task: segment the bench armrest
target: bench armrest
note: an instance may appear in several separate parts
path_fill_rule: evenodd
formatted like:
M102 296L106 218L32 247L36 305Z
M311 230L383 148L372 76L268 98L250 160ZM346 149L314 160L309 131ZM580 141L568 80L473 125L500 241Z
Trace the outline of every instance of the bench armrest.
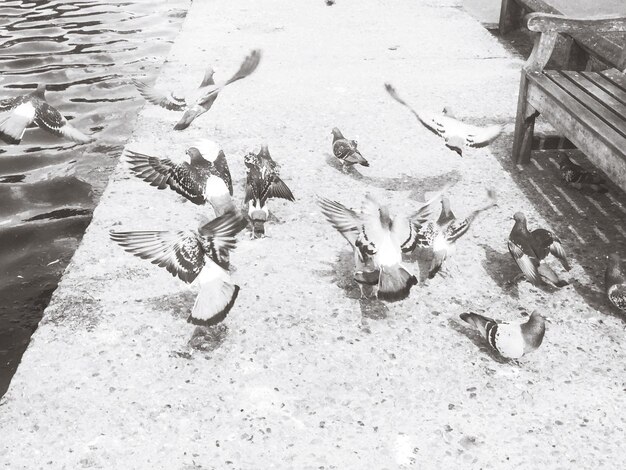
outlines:
M559 15L542 13L531 13L525 17L524 23L529 30L542 33L551 32L574 34L578 33L583 34L618 32L626 32L626 17L601 17L579 18L571 18Z
M535 38L535 42L532 52L524 66L524 70L528 72L535 72L543 70L552 55L559 34L589 34L626 31L626 17L571 18L560 15L541 13L531 13L524 18L524 23L529 30L540 33ZM626 56L626 51L621 54Z

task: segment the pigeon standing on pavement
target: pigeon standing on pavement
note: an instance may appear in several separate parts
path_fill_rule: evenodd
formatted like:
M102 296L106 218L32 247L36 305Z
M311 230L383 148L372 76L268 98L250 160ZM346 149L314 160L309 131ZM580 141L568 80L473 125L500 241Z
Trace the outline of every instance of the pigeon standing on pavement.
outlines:
M349 140L345 138L339 129L335 127L331 132L333 136L333 140L332 144L333 148L333 153L342 163L342 168L344 171L356 164L359 164L368 168L369 164L368 161L363 157L357 147L357 142L354 140Z
M545 332L545 318L540 314L535 311L525 323L509 322L497 322L492 319L473 312L469 312L459 315L462 320L476 328L483 337L488 341L489 345L503 357L509 359L519 359L525 354L536 350L542 343Z
M480 127L464 123L458 120L444 114L437 114L425 112L417 112L411 106L401 99L392 85L387 83L385 87L390 96L395 100L410 110L424 126L444 139L445 145L462 156L464 149L485 147L495 140L501 133L503 129L501 125L495 125L484 127Z
M572 161L566 153L560 153L558 162L562 178L568 185L579 190L588 190L601 193L609 192L606 184L606 180L596 172L588 171L583 168Z
M199 205L211 203L217 217L235 209L231 196L233 193L232 180L225 154L216 143L208 140L203 140L186 150L190 162L173 163L170 159L163 159L129 150L125 150L123 159L129 164L131 170L135 175L159 189L169 187L195 204Z
M550 231L543 229L536 229L530 232L527 227L526 219L523 213L517 212L513 217L515 223L508 240L508 249L524 276L531 282L535 284L542 284L547 283L559 287L569 285L567 281L561 280L547 264L541 262L550 254L556 257L567 271L571 269L566 257L565 252L560 240Z
M175 126L174 130L182 130L187 128L194 119L206 112L210 109L221 91L228 85L246 77L253 73L256 69L260 61L261 55L261 50L253 50L245 59L238 70L231 78L220 84L216 84L213 78L214 72L210 66L206 72L203 80L198 90L197 97L192 104L188 104L185 99L177 96L170 92L169 93L150 87L145 83L135 79L132 80L142 97L152 104L157 105L169 110L184 111L183 116Z
M241 215L228 213L209 222L197 230L161 231L110 231L110 237L128 252L166 269L174 276L189 284L195 281L199 288L198 294L187 322L197 325L207 326L221 321L231 309L237 297L239 288L232 280L228 271L228 260L224 258L224 254L235 248L236 242L235 236L247 225Z
M605 273L605 287L608 299L615 306L626 313L626 277L621 269L621 261L620 257L616 252L608 256L608 264Z
M267 206L268 199L273 198L279 198L294 202L295 199L291 191L280 177L279 164L272 159L267 145L262 145L260 152L258 154L250 153L244 157L244 162L246 169L246 191L244 204L247 204L248 216L253 226L252 236L259 239L265 235L265 223L269 215L269 210Z
M65 117L47 102L45 96L46 84L39 84L36 90L24 95L0 100L0 112L11 112L5 117L0 119L0 139L10 144L20 144L26 128L33 123L42 129L57 136L67 138L78 143L87 143L92 142L94 138L86 135L71 125Z
M355 280L361 284L375 284L375 293L380 300L396 301L404 299L409 295L411 287L418 283L417 277L402 264L401 238L409 222L405 219L398 217L392 218L387 207L379 204L372 198L368 196L363 204L363 208L360 214L334 201L319 197L318 202L327 220L348 240L355 252Z

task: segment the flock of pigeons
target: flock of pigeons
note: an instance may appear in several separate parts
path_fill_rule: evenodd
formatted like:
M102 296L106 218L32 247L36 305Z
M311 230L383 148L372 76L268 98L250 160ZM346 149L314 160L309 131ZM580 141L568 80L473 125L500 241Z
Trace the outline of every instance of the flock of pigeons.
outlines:
M263 237L269 214L268 200L274 198L295 202L294 195L280 177L280 166L271 156L267 145L262 145L258 153L245 154L246 182L243 212L234 205L232 179L225 154L214 142L203 140L186 150L186 160L179 163L126 149L122 156L132 174L159 189L169 188L196 205L211 205L217 217L195 230L161 231L110 231L110 238L128 252L166 269L185 283L195 282L199 291L188 321L199 326L210 326L223 320L235 303L239 289L229 275L229 252L235 248L237 234L250 225L252 238ZM456 241L468 232L474 219L481 213L497 205L496 196L492 190L487 191L488 202L460 220L453 214L445 187L408 216L393 216L387 207L368 195L359 210L349 208L336 201L319 196L317 201L326 219L350 243L354 258L353 278L360 288L362 297L393 301L405 299L420 277L403 264L403 255L419 248L431 249L434 254L427 278L433 278L439 273L446 259L453 254ZM551 255L558 259L566 271L571 270L562 243L554 233L540 227L530 231L523 213L513 214L514 223L508 241L508 250L521 272L513 283L523 277L533 284L558 288L568 285L544 260ZM10 112L0 122L0 139L13 145L20 142L27 127L33 124L56 135L83 144L94 140L72 126L45 98L45 85L39 85L35 91L25 95L0 100L0 112ZM184 112L174 130L184 130L198 117L209 110L225 86L251 75L260 63L261 51L253 50L230 79L217 85L213 79L214 71L209 67L194 98L188 101L176 95L153 88L138 80L132 80L140 94L149 102L169 110ZM535 311L525 323L500 322L469 311L461 315L461 319L476 328L496 351L505 358L516 359L540 346L545 332L545 318ZM392 98L410 110L422 125L442 138L446 146L460 155L467 149L488 145L502 133L501 125L478 127L461 122L445 112L438 114L418 112L401 99L392 85L386 83L385 88ZM586 171L563 154L559 160L561 175L566 182L576 188L602 192L607 190L605 182L598 174ZM619 255L611 254L605 276L607 297L619 310L626 311L626 277L621 269ZM338 128L332 128L332 151L346 173L355 165L369 166L354 140L347 139Z

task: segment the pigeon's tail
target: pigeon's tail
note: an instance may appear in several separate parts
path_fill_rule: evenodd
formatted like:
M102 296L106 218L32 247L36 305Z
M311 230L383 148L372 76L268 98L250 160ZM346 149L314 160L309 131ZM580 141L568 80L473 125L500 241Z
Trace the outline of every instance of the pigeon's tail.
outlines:
M343 160L348 164L359 164L366 167L369 167L369 164L367 160L361 155L359 151L354 151Z
M220 276L205 282L199 281L200 289L188 320L188 322L198 325L207 326L213 325L222 321L231 309L238 295L239 287L231 282L229 276ZM211 270L220 269L217 265L211 268Z
M433 279L440 270L447 256L447 252L444 248L444 250L440 250L436 251L432 260L428 276L429 279Z
M380 267L379 286L378 295L381 300L396 301L406 298L409 294L412 286L417 285L418 281L416 277L400 264L389 266Z
M472 312L468 312L460 314L460 318L467 323L471 325L479 331L482 335L486 337L487 333L487 329L490 324L494 324L496 322L489 318L479 314Z

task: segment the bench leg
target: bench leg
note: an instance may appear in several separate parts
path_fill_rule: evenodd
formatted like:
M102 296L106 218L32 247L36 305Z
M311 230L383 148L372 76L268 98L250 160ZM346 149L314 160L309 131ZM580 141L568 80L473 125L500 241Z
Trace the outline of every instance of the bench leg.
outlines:
M499 32L501 36L503 36L514 30L518 29L520 27L523 14L523 9L513 0L502 0L499 21Z
M520 82L520 90L519 94L513 145L512 154L512 158L516 164L527 163L530 161L532 146L535 120L539 113L527 102L528 84L528 80L525 71L522 71L522 76Z

